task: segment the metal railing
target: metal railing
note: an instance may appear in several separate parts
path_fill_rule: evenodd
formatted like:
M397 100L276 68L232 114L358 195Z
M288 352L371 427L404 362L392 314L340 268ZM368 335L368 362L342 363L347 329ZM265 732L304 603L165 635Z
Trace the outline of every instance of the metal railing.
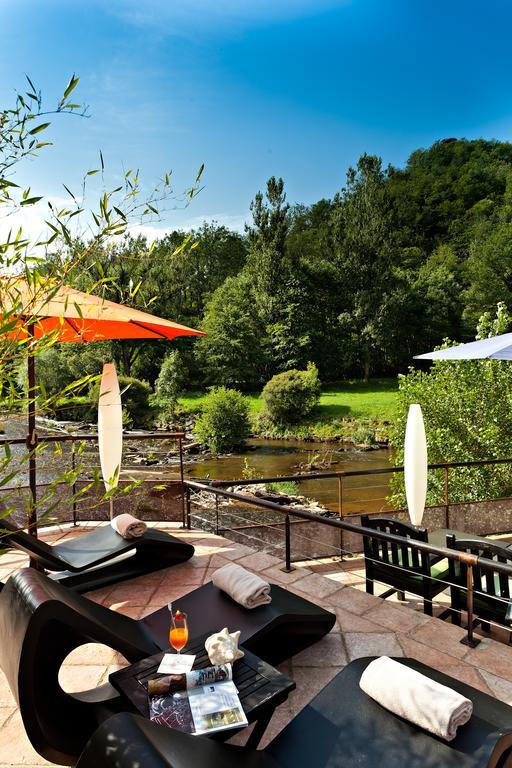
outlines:
M367 469L307 472L290 475L210 481L212 487L248 486L252 485L291 482L299 484L311 481L320 481L335 479L338 485L338 496L337 510L339 518L345 518L351 515L359 516L359 512L346 511L344 493L346 489L346 483L350 478L378 476L388 476L396 474L403 474L404 470L402 466ZM456 503L483 503L497 500L492 498L479 499L472 502L464 501L450 502L450 470L480 468L489 466L512 465L512 458L500 458L496 459L433 463L428 465L428 471L442 470L444 475L443 490L443 498L440 503L426 509L444 506L445 520L445 527L450 528L450 506ZM399 512L403 510L387 507L378 511ZM370 501L363 499L358 499L358 504ZM387 495L376 499L386 501Z
M155 440L172 440L178 442L179 472L179 483L183 488L184 476L183 447L183 441L186 437L185 432L180 431L166 432L159 432L155 431L140 433L123 433L123 443L129 442ZM37 444L44 444L71 443L71 450L70 459L72 472L76 471L76 460L77 452L75 447L77 443L92 442L97 442L98 438L97 433L74 433L70 434L37 436ZM77 484L75 479L72 485L72 523L76 526L78 521L77 496ZM0 438L0 446L9 445L27 445L27 437L19 438ZM30 487L27 485L18 485L20 486L2 487L2 492L10 492ZM185 503L183 490L181 496L182 518L185 518ZM49 484L39 482L37 487L44 487ZM67 485L63 480L59 485Z
M438 560L445 558L463 563L467 569L466 594L467 626L466 635L460 642L473 648L481 641L474 636L474 578L473 569L477 566L490 569L494 572L505 575L508 579L512 578L512 565L493 560L470 553L438 546L419 540L404 537L349 522L345 519L324 517L317 514L258 498L227 490L221 486L234 485L233 481L214 482L207 484L185 479L185 510L184 527L191 528L192 511L191 492L213 494L216 500L215 509L218 524L219 507L218 502L219 497L278 513L284 520L284 571L292 572L291 517L342 531L349 532L397 546L410 548L434 557ZM416 572L404 565L395 566L390 563L390 567L396 567L404 571ZM248 485L256 481L248 480L244 484ZM337 477L339 473L326 473ZM449 582L442 582L449 586L454 586ZM432 581L441 581L431 576Z

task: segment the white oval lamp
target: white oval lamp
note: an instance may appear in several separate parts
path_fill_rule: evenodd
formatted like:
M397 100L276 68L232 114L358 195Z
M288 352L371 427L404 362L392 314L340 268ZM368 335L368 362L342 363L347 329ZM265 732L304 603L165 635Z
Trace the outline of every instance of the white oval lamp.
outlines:
M404 449L404 476L407 505L411 522L416 526L421 526L426 502L428 468L427 447L423 415L419 404L412 404L409 408L406 429Z
M106 491L110 491L117 487L121 465L123 432L122 417L122 405L119 384L114 363L104 364L100 387L100 391L98 407L98 443L101 469ZM110 503L110 516L113 517L113 503L111 498Z

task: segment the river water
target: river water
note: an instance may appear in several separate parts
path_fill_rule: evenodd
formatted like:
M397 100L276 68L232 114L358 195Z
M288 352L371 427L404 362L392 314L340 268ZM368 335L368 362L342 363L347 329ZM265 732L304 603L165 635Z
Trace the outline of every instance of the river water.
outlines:
M274 477L312 471L332 471L378 469L390 466L391 451L386 449L363 451L352 448L343 450L339 443L315 443L302 441L253 439L249 441L247 452L193 462L185 466L187 477L208 478L222 480L239 479L243 477L244 466L247 461L253 477ZM343 514L368 511L375 512L389 509L386 499L389 490L388 483L389 475L369 475L343 479ZM302 481L299 487L302 494L318 501L334 512L338 510L338 484L336 479ZM316 466L324 462L329 465L309 470L308 465L312 462Z

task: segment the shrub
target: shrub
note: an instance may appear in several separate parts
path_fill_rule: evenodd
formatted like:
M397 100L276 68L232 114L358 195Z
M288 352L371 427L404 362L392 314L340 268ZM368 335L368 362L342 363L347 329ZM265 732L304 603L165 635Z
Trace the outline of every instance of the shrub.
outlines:
M151 391L151 386L146 382L132 377L118 376L123 408L123 425L129 427L146 428L152 426L153 418L153 410L149 402L149 398ZM97 419L97 410L99 399L99 393L100 383L97 382L89 389L90 409L89 417L92 422Z
M307 369L302 371L293 369L274 376L264 387L262 395L266 411L270 420L276 424L290 424L297 423L311 412L318 402L321 385L318 376L318 370L314 364L309 363Z
M211 391L205 402L202 413L196 422L194 432L198 440L215 453L226 452L242 446L250 433L249 406L247 399L238 391L224 387L219 387Z

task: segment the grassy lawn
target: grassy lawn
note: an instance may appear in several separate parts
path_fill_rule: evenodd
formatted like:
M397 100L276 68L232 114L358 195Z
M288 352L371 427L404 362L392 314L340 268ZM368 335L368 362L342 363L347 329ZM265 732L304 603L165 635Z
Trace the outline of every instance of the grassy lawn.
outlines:
M330 424L334 429L333 434L338 432L334 425L342 419L367 419L381 422L392 421L397 397L397 382L396 378L388 379L375 379L368 382L356 381L347 381L326 385L323 389L318 407L304 426L307 432L317 433L327 438L329 430L326 434L325 427ZM178 400L183 413L197 413L201 410L207 393L189 393ZM261 396L255 392L247 395L250 405L250 412L252 417L256 416L261 410L263 405Z
M382 421L391 421L396 403L398 387L397 378L391 379L375 379L368 382L358 381L348 381L326 386L323 389L318 410L318 416L326 418L367 418Z

